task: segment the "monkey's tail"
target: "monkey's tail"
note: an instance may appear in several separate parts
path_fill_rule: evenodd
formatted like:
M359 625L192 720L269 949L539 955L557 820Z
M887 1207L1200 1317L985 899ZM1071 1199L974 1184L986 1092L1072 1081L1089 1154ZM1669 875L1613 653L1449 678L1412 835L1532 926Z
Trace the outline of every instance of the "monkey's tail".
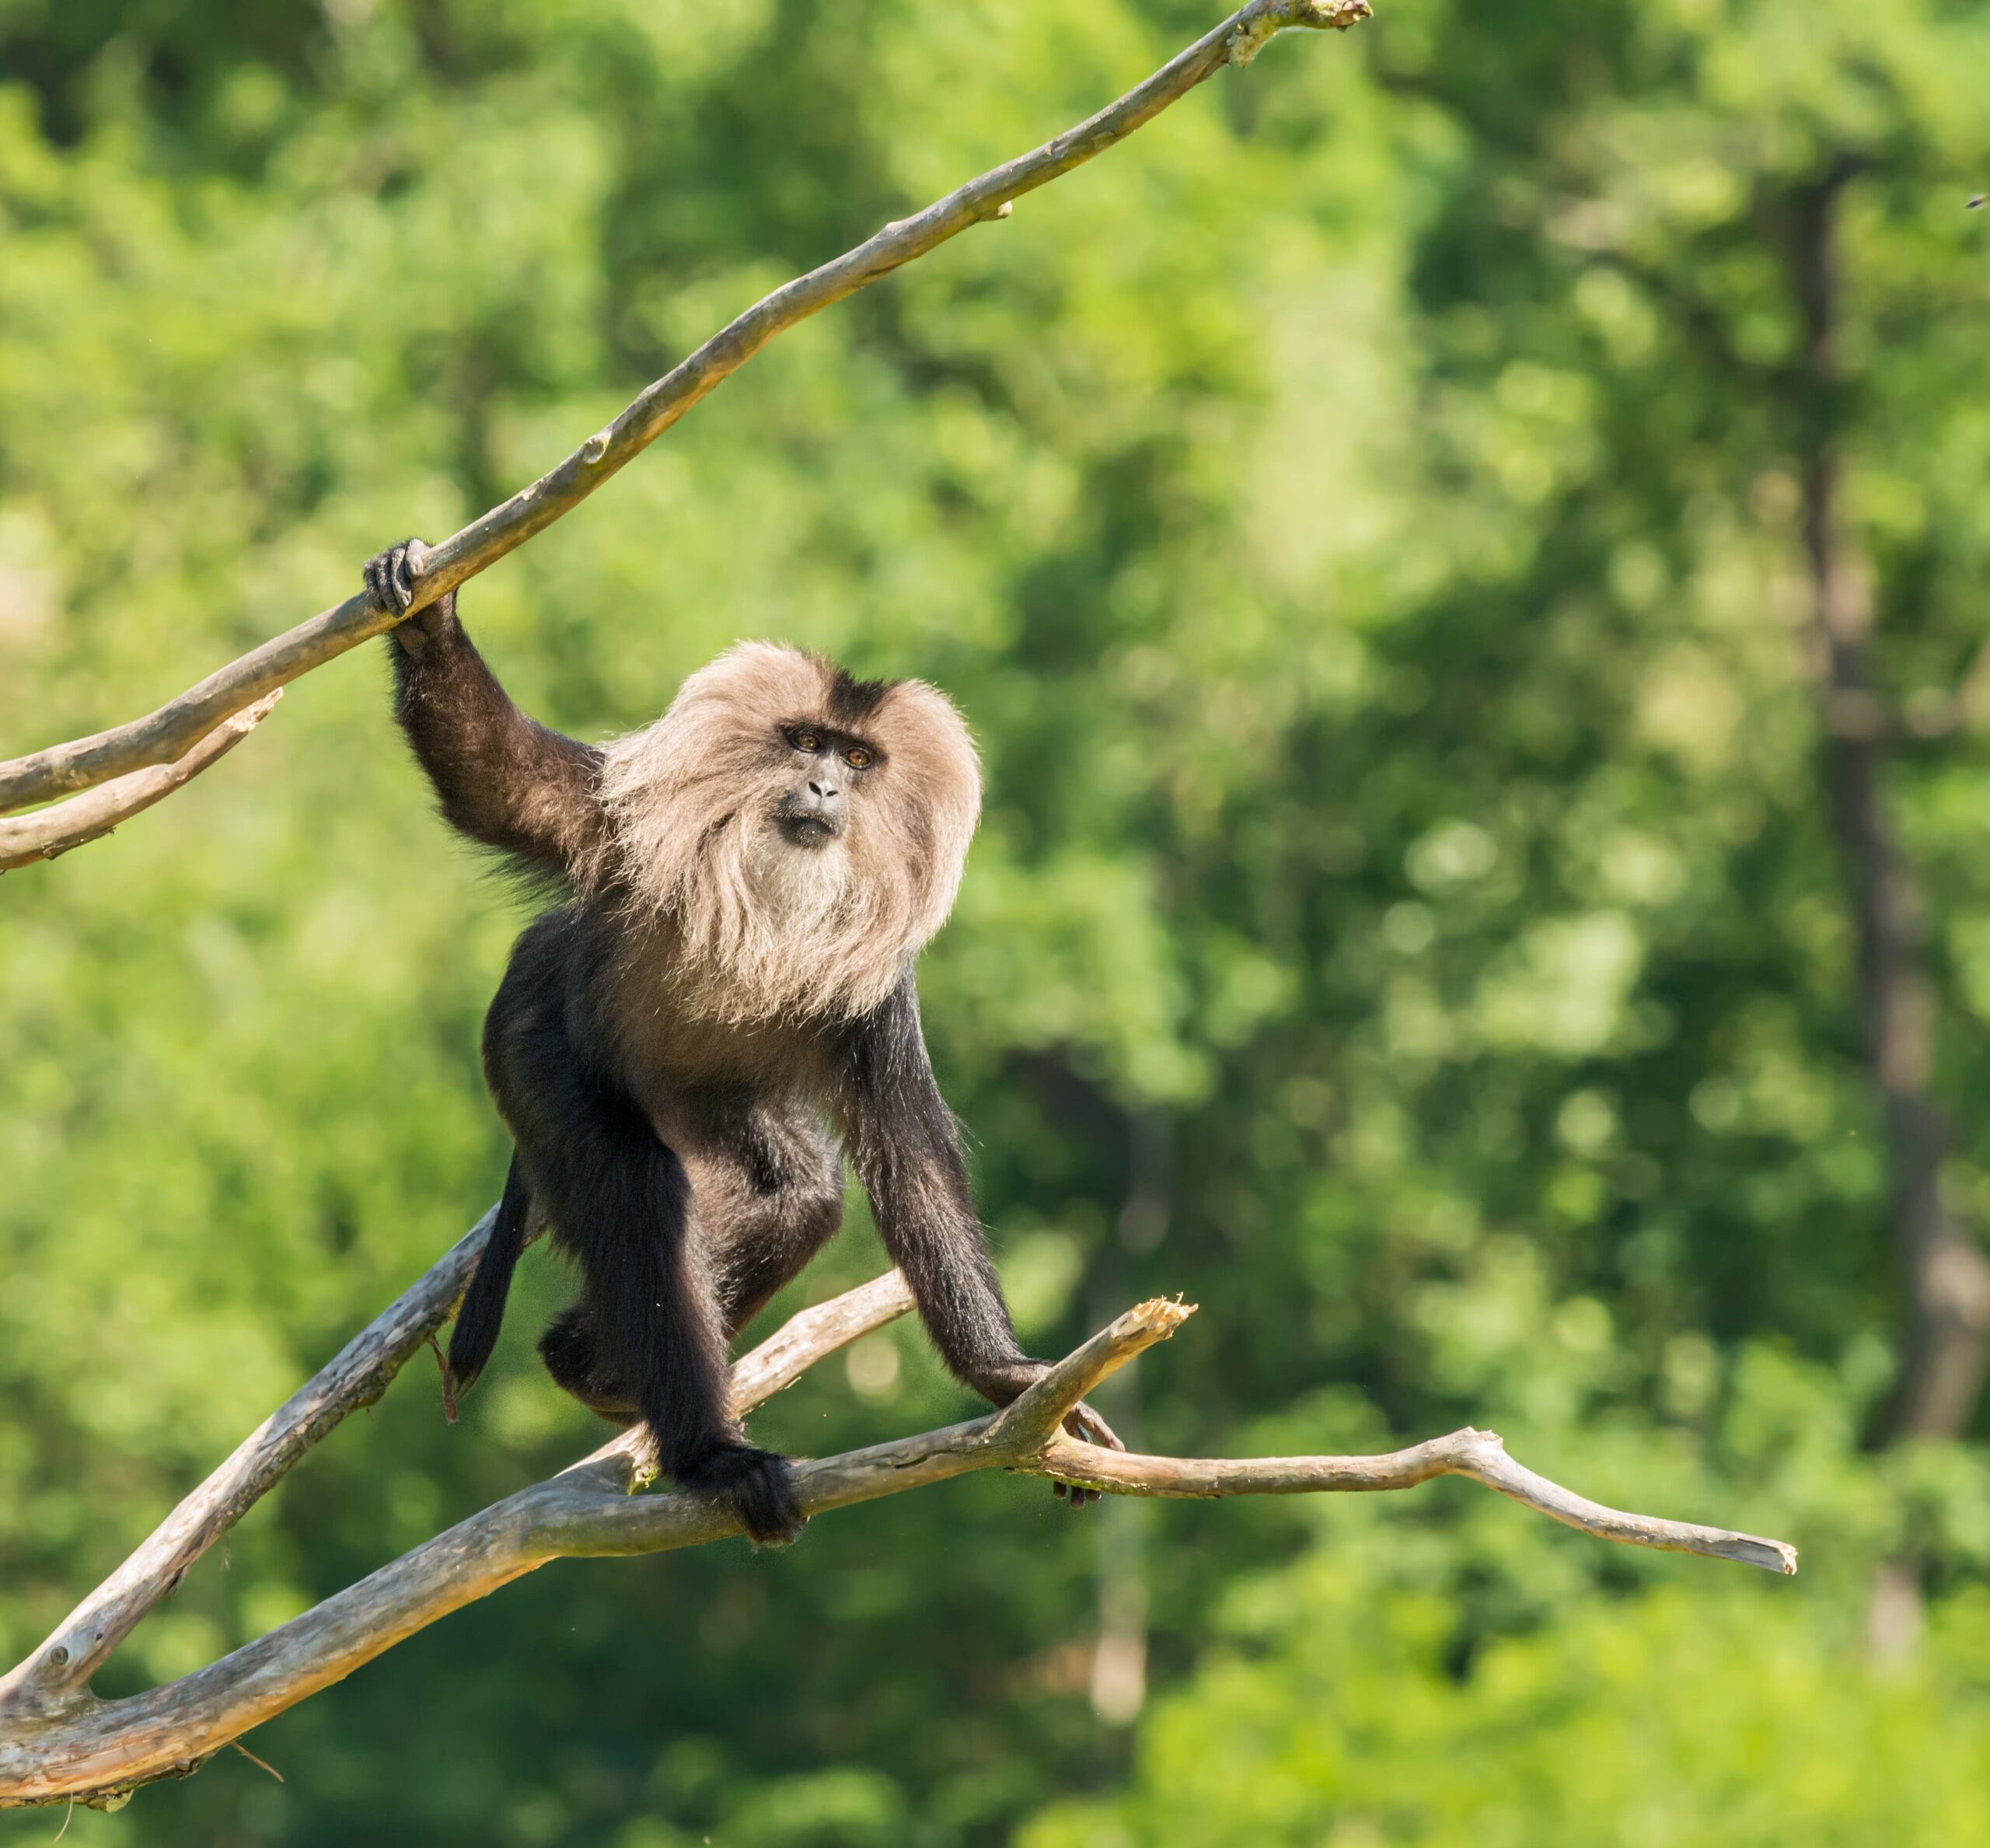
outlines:
M489 1238L456 1319L449 1350L446 1399L452 1417L456 1399L470 1389L487 1364L498 1340L515 1265L525 1242L530 1198L520 1158L515 1151Z

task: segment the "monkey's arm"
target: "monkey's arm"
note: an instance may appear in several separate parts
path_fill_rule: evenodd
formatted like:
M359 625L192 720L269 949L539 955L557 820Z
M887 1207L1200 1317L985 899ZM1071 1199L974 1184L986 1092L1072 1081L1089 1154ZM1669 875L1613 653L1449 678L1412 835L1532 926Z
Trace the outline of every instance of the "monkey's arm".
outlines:
M536 723L518 708L487 665L457 618L453 592L406 621L393 632L396 718L437 791L445 818L466 835L548 872L571 875L595 854L604 836L604 822L597 792L600 753ZM410 568L421 557L420 542L410 540L370 561L365 572L369 592L384 608L405 609L413 596Z
M838 1099L850 1154L887 1249L910 1285L923 1322L950 1371L997 1406L1009 1403L1046 1371L1048 1364L1028 1357L1019 1345L970 1193L954 1119L940 1093L923 1038L915 987L909 973L882 1008L849 1029ZM1088 1441L1122 1448L1111 1430L1088 1406L1080 1406L1067 1421L1069 1429Z

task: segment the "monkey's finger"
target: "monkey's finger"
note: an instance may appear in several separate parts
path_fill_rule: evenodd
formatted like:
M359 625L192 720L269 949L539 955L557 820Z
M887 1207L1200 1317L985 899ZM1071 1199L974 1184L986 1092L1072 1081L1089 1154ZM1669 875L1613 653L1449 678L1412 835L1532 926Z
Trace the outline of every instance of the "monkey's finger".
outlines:
M410 595L402 586L394 567L394 554L384 554L368 563L364 575L368 595L375 607L396 616L407 609Z
M405 611L414 600L415 581L428 548L417 538L410 538L393 550L392 567L397 606Z
M418 538L411 538L375 556L365 566L364 575L368 593L378 606L396 613L405 611L413 602L414 577L428 549Z
M391 612L400 608L388 568L388 555L382 554L368 561L363 570L363 578L369 599L376 608Z

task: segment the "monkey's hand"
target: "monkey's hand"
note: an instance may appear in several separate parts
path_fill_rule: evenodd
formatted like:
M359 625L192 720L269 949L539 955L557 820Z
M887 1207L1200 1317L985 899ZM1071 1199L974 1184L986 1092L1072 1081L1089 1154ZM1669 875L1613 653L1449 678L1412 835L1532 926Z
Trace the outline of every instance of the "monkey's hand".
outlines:
M722 1503L735 1514L756 1545L786 1545L797 1539L806 1521L795 1495L791 1465L785 1457L741 1443L714 1448L696 1461L672 1471L680 1486L693 1493Z
M367 592L375 606L386 613L399 615L412 604L421 564L429 550L420 539L411 537L374 557L363 568ZM393 633L407 654L419 658L428 640L438 639L455 621L456 594L452 590L400 625Z

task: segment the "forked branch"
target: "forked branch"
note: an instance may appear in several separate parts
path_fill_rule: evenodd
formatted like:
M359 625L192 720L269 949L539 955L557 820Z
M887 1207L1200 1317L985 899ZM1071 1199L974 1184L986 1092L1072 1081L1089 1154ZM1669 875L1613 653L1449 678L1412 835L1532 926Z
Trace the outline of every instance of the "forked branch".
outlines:
M780 333L933 250L972 225L1007 215L1011 201L1054 180L1122 141L1229 63L1247 64L1269 39L1286 29L1344 30L1371 16L1370 0L1253 0L1115 102L1053 140L976 178L913 215L889 223L852 250L778 288L728 323L549 472L428 552L410 610L389 614L357 594L241 656L146 717L0 764L0 813L47 801L134 771L178 760L232 714L402 620L484 570L581 502Z
M371 1401L456 1303L487 1232L487 1218L264 1427L0 1686L0 1808L65 1801L114 1804L137 1785L193 1770L203 1759L440 1618L557 1557L627 1556L703 1544L738 1532L729 1512L684 1493L634 1494L646 1470L641 1433L627 1433L562 1473L496 1503L277 1630L192 1675L132 1698L103 1702L87 1691L87 1674L176 1584L188 1565L354 1406ZM1443 1474L1466 1476L1581 1531L1625 1543L1706 1554L1786 1574L1796 1570L1796 1551L1782 1542L1619 1511L1587 1500L1513 1462L1493 1434L1468 1429L1386 1455L1230 1461L1138 1456L1098 1449L1063 1434L1061 1419L1100 1380L1175 1330L1192 1311L1177 1301L1141 1304L1084 1343L1002 1412L796 1467L798 1498L811 1517L991 1467L1130 1494L1193 1497L1408 1488ZM894 1272L798 1315L733 1369L733 1405L743 1414L796 1380L810 1365L912 1307L904 1280Z
M267 717L283 695L280 686L225 718L172 762L131 772L81 795L26 815L0 819L0 873L46 861L111 833L120 823L151 806L219 760Z

